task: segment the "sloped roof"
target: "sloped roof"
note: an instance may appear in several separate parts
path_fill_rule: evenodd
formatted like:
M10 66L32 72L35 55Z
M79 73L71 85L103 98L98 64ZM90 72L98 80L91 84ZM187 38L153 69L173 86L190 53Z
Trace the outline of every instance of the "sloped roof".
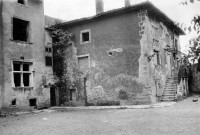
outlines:
M144 2L137 4L126 7L118 8L119 9L110 10L106 12L103 12L99 14L89 17L78 19L61 23L53 26L54 27L63 27L61 26L69 27L74 25L81 24L95 20L95 19L104 17L109 16L117 15L121 13L124 13L137 10L148 10L148 13L156 16L164 22L164 24L174 29L174 31L180 35L185 35L185 33L181 28L176 25L175 24L171 19L160 10L151 3L152 2L147 1L145 2Z

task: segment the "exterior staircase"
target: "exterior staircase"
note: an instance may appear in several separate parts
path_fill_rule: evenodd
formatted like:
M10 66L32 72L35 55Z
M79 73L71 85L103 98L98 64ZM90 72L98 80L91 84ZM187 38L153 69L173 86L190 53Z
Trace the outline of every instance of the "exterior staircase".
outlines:
M170 101L168 102L172 101L176 101L176 97L177 87L178 81L178 77L169 77L166 82L162 96L161 101L167 102Z

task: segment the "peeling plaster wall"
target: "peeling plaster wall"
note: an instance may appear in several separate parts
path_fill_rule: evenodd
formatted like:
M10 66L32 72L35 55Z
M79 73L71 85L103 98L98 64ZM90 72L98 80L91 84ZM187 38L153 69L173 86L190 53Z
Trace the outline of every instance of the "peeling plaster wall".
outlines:
M161 97L167 77L172 75L174 71L172 71L175 67L176 59L175 61L171 52L168 52L164 50L164 49L168 47L173 48L173 41L175 37L178 41L178 36L174 33L157 18L155 17L150 16L147 11L142 11L138 14L139 18L145 18L144 20L140 19L141 28L142 27L144 27L142 32L142 28L140 32L141 33L138 33L142 35L142 37L140 41L141 47L141 55L139 59L139 66L140 64L139 73L139 80L149 89L148 93L151 97L151 102L156 102L157 98ZM159 53L159 64L157 64L157 60L155 54L154 56L154 51L160 52ZM180 48L180 44L178 48L179 50Z
M12 1L3 0L3 9L2 13L3 25L1 28L3 28L3 35L4 39L3 41L4 49L3 47L4 53L4 82L5 88L2 90L4 99L3 102L3 107L10 107L12 99L16 99L17 107L29 107L29 99L36 98L38 107L49 106L50 104L50 92L49 87L45 87L49 81L52 77L52 71L51 67L45 67L45 44L44 21L44 16L43 1L38 1L28 0L28 7L17 3L17 1ZM22 60L21 57L24 57L24 61L29 61L33 62L32 72L33 74L33 88L26 88L28 89L20 88L17 89L12 86L13 82L12 77L12 61L14 60L19 61L17 60ZM21 42L17 42L12 40L12 18L14 17L19 18L30 22L29 29L29 35L30 43Z

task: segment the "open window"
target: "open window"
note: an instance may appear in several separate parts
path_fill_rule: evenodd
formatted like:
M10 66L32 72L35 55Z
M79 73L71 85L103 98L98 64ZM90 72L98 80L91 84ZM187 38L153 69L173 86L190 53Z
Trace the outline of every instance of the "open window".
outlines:
M29 34L29 22L27 21L16 18L13 18L13 40L24 41L24 42L28 42Z
M14 84L13 82L14 87L32 87L32 70L31 72L32 63L28 62L20 62L14 61L13 64L13 80Z
M91 42L91 34L90 30L83 30L82 32L81 30L80 37L81 44L87 43Z

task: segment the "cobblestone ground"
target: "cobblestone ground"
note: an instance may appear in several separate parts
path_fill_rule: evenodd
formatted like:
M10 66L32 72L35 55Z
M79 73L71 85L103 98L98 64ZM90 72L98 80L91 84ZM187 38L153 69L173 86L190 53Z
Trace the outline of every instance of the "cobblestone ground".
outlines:
M196 135L200 134L200 97L198 102L192 102L193 97L191 97L183 101L177 103L171 106L161 108L141 109L132 109L92 110L62 110L51 112L44 112L32 114L26 114L18 116L11 116L3 118L0 118L0 135Z

